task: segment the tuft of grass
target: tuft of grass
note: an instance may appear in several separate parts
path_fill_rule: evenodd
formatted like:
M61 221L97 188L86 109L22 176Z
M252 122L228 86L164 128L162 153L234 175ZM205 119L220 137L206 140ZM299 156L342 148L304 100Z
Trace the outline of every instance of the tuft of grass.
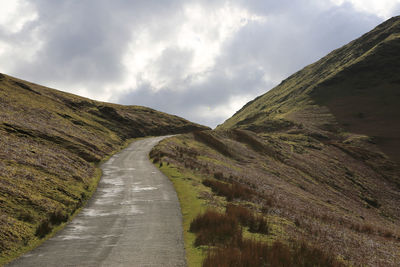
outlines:
M306 267L310 266L321 267L334 267L345 266L343 264L319 249L308 245L304 243L300 243L290 246L278 241L274 242L271 246L259 241L247 239L249 240L243 240L238 247L233 246L229 246L212 250L207 256L203 264L203 267L219 266L220 267L229 267L233 266L240 267L265 266L281 266Z
M247 226L248 224L249 219L254 216L253 215L252 212L248 209L242 206L235 205L231 203L228 203L226 207L226 214L229 216L237 218L241 225Z
M40 238L43 238L52 231L53 227L49 219L43 219L39 224L36 230L35 235Z
M226 183L214 180L206 179L201 183L206 186L211 188L214 193L220 196L222 196L226 197L227 201L231 201L235 199L251 200L254 195L254 191L238 183L239 182Z
M202 214L200 214L191 222L189 231L196 233L196 239L194 245L197 246L205 245L212 246L218 245L231 244L239 242L242 238L242 233L237 220L234 216L229 216L228 214L220 213L216 211L212 210L208 210Z
M50 223L54 225L58 225L64 222L68 221L69 217L68 213L65 213L67 212L60 210L62 209L58 209L51 213L50 218Z
M269 228L267 219L263 216L261 215L257 215L253 214L250 210L244 207L232 204L233 203L228 203L227 207L226 208L226 214L230 217L236 218L240 223L243 226L248 227L248 231L251 233L258 233L266 235L269 233Z

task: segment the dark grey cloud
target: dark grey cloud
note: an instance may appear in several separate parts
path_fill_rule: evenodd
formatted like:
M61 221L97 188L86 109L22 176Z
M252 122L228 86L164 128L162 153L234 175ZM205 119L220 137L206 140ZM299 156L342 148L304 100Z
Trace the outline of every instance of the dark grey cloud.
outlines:
M37 11L39 19L30 24L21 32L13 36L8 36L8 40L17 44L22 40L29 38L31 32L35 32L39 39L37 40L43 44L35 56L35 60L31 61L20 60L12 71L26 79L46 83L59 83L63 85L73 85L89 84L94 88L87 88L92 90L106 82L111 82L121 79L124 71L121 60L124 53L135 29L157 23L157 19L166 20L173 10L179 10L181 2L177 0L169 1L123 1L91 0L85 1L73 0L65 1L37 0L30 1Z
M334 5L328 0L291 0L273 1L241 0L229 1L193 0L137 1L115 0L67 0L62 1L42 0L28 0L36 11L38 19L25 24L19 32L10 32L0 26L0 60L9 63L5 69L9 74L63 90L82 94L83 87L85 95L103 100L129 104L143 105L182 116L191 120L213 126L222 122L250 99L267 91L289 75L373 28L384 20L376 16L358 11L350 4ZM195 48L181 44L183 26L193 34L188 40L203 49L200 56ZM135 58L144 54L145 60L127 64L126 57ZM2 42L9 45L8 52L1 54ZM197 6L204 10L196 15ZM187 11L188 6L194 9L193 14ZM241 20L235 21L229 12ZM399 4L392 13L400 11ZM201 63L203 55L207 63Z
M119 79L123 73L123 67L121 63L121 58L131 37L132 30L146 19L152 20L152 11L157 11L162 15L164 7L156 1L146 1L146 4L139 4L135 1L109 1L101 0L81 2L76 0L68 1L57 1L43 0L34 2L41 20L37 24L37 28L44 44L37 55L37 60L31 64L20 65L18 71L28 78L47 81L56 80L74 84L81 81L93 81L95 84Z
M357 12L348 3L341 6L318 10L316 3L313 9L299 0L294 0L276 3L262 7L261 1L252 1L257 14L268 17L266 24L253 23L249 24L236 34L234 40L229 44L225 57L230 63L251 61L256 62L266 70L269 75L276 79L283 79L292 73L317 60L333 50L338 48L368 31L381 22L378 17Z
M142 105L172 113L206 125L215 126L227 119L224 105L229 105L230 97L243 97L245 102L249 100L248 95L257 95L262 93L265 87L272 87L273 83L266 83L262 81L264 72L255 67L253 68L247 66L244 68L240 67L233 71L229 77L225 74L223 70L212 72L205 82L197 85L191 85L191 81L187 82L187 86L186 90L174 90L174 88L166 88L156 91L147 83L142 83L139 88L121 96L118 102L129 105L133 104Z

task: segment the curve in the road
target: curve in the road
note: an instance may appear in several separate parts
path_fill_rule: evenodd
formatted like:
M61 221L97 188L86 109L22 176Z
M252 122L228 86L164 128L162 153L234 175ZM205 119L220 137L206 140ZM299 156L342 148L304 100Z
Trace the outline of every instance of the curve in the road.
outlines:
M127 148L114 156L102 166L103 174L96 192L83 210L62 230L33 251L29 252L13 262L8 266L154 266L186 266L182 232L182 220L179 202L172 184L160 171L151 164L148 158L148 154L152 147L164 137L142 139L133 143Z

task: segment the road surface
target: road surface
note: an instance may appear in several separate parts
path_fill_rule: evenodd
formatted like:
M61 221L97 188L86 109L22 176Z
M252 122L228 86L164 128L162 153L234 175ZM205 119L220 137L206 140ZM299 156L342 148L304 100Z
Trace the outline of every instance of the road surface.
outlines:
M25 254L7 266L51 266L186 266L182 232L182 220L180 208L176 193L170 181L156 168L149 161L148 154L152 147L164 137L156 137L136 141L102 165L103 174L97 189L92 198L81 212L62 230L53 237L34 250Z

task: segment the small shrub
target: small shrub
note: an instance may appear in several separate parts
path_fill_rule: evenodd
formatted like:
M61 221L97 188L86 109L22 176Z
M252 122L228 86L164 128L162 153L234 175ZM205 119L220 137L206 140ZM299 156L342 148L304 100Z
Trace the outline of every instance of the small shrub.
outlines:
M80 200L82 200L82 201L87 199L88 197L88 196L85 192L81 192L81 194L80 198L81 196ZM87 191L88 189L87 187L87 189L85 188Z
M215 172L214 174L214 178L218 180L224 180L224 176L222 172Z
M266 219L262 216L255 216L251 211L246 208L241 206L237 206L232 204L228 204L226 208L226 213L228 216L236 218L240 223L241 225L249 227L249 231L255 233L268 234L269 230L268 223Z
M247 188L236 182L231 183L225 183L208 179L205 179L202 183L206 186L211 188L214 193L220 196L222 196L226 197L228 201L232 201L233 199L237 199L250 200L254 194L254 193L251 189Z
M252 240L244 240L239 247L234 247L230 246L225 248L220 248L210 252L206 258L203 263L203 267L210 267L214 266L225 267L235 266L239 267L262 266L287 266L285 265L270 265L268 258L270 252L270 248L267 244L260 242Z
M51 232L52 228L52 226L49 220L47 219L43 219L39 224L36 230L35 235L41 238L45 237L47 234Z
M243 242L240 248L231 247L223 248L218 249L209 253L207 257L203 263L203 267L209 267L216 266L220 267L243 266L266 266L267 261L266 257L268 253L268 246L260 242L247 240Z
M266 205L263 205L261 209L261 212L265 214L267 214L270 210L270 206Z
M243 240L239 247L230 246L223 248L219 248L210 252L203 263L203 267L208 267L215 266L224 267L233 266L237 267L268 266L299 266L303 267L310 266L338 267L344 265L325 253L321 250L317 248L309 246L304 243L299 243L289 246L277 241L276 241L270 246L263 242L252 240Z
M364 198L365 201L371 206L375 208L379 208L381 206L379 202L375 199L371 198Z
M388 230L385 230L382 234L383 237L388 238L393 238L395 237L394 233Z
M66 222L68 220L69 216L68 214L60 209L58 209L56 210L50 214L50 220L51 224L56 225L58 225L62 223L62 222Z
M230 184L225 183L208 179L206 179L201 183L206 186L211 188L214 193L220 196L225 196L229 202L230 201L233 199L233 195Z
M368 224L365 224L361 226L360 232L363 233L372 234L376 231L375 230L373 226Z
M232 189L234 198L239 199L247 200L251 200L253 195L255 194L255 192L248 188L236 182L233 182L232 185Z
M247 208L240 206L234 205L230 203L229 203L226 208L226 213L228 216L237 218L237 219L242 225L246 226L248 223L249 218L253 217L253 215Z
M189 231L196 233L196 239L194 244L195 246L206 245L212 245L234 243L240 243L242 235L237 219L212 210L208 210L203 214L198 215L191 223Z
M27 211L25 211L21 212L18 216L18 219L25 222L32 223L33 223L35 219L31 213Z
M274 204L274 196L272 195L268 195L263 197L264 198L264 202L263 207L264 208L268 209L269 212L269 208L273 206Z
M350 229L351 229L357 232L362 233L369 234L373 234L375 233L375 229L372 225L368 224L357 224L355 223L350 225Z
M248 222L249 232L255 233L268 234L269 230L268 223L266 219L262 216L253 216Z
M204 267L222 267L241 266L239 265L245 266L241 260L241 255L242 255L241 251L237 248L233 248L229 247L230 248L222 248L214 250L209 252L202 265ZM253 265L254 266L261 266L259 265ZM247 266L251 266L251 265L247 265Z
M56 210L51 213L50 212L49 218L47 218L41 221L38 226L36 230L35 235L41 238L45 237L48 233L50 233L53 227L53 226L58 225L62 223L67 221L69 217L68 213L60 209L56 209Z
M291 252L292 266L324 266L330 267L328 266L337 267L345 265L339 262L331 255L327 254L318 247L308 245L303 242L299 242L301 243L296 243L291 246Z

